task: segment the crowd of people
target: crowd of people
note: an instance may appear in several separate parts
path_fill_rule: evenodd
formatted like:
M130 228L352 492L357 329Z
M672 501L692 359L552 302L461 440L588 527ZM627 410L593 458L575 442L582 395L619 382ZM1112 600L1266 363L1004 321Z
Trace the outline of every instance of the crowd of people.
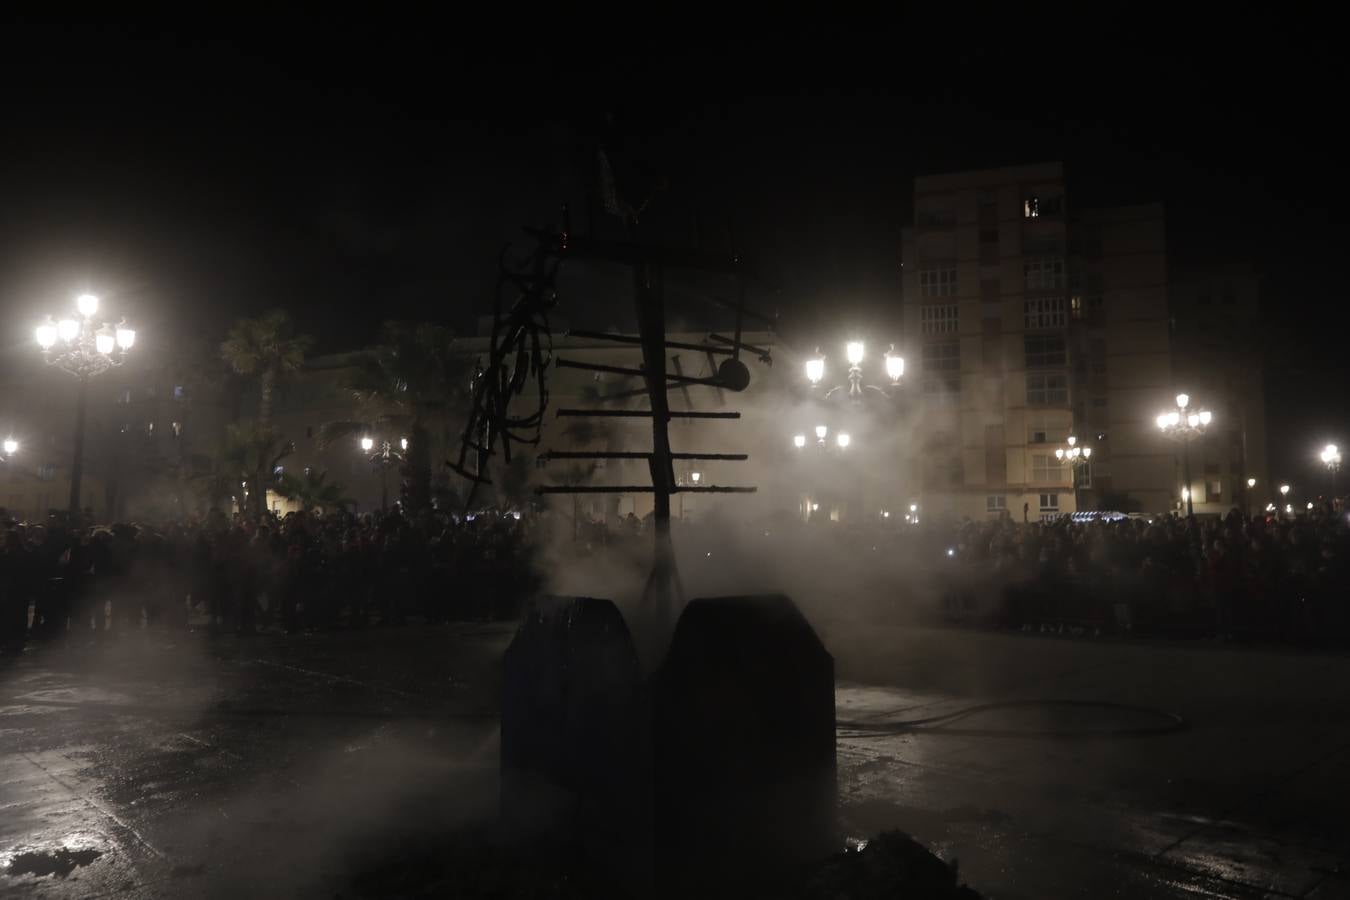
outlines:
M952 579L949 599L957 608L984 605L994 616L1014 625L1079 624L1127 630L1189 630L1226 638L1245 636L1274 639L1343 638L1350 636L1350 525L1344 513L1325 507L1297 517L1246 517L1235 509L1222 518L1163 517L1074 522L1066 518L1043 524L1021 524L1008 519L962 524L955 531L949 557L962 575Z
M565 546L569 559L610 552L642 557L651 521L629 517L577 522L496 512L465 516L443 514L295 514L255 522L213 511L201 517L172 523L74 527L56 518L27 524L0 517L0 644L12 648L30 638L85 637L94 640L125 629L202 627L248 635L267 628L291 632L402 623L410 616L427 621L507 619L517 615L523 603L546 584L544 542ZM843 542L860 549L884 542L934 566L947 614L1017 627L1086 627L1124 631L1184 629L1226 637L1248 635L1274 639L1350 636L1350 524L1344 514L1327 507L1296 517L1245 517L1235 510L1221 520L1172 517L1022 523L1006 518L893 527L867 541ZM678 543L701 539L677 522ZM765 541L782 540L785 532L764 529Z
M248 635L266 627L294 631L402 623L409 614L432 621L510 617L532 588L531 568L523 559L531 522L509 515L458 517L429 514L412 518L401 515L293 514L256 523L215 510L202 517L155 526L122 523L109 526L74 527L55 517L41 523L6 521L0 534L0 642L11 647L29 638L100 637L126 629L203 627Z

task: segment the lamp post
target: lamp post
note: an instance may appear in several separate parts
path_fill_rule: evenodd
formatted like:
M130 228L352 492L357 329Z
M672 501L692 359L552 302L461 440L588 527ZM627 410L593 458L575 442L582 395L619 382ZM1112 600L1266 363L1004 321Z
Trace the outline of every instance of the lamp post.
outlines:
M1067 439L1068 448L1056 448L1055 453L1057 460L1070 466L1072 485L1074 493L1075 511L1080 511L1081 505L1079 500L1080 472L1089 462L1093 451L1091 446L1079 446L1076 436L1070 435Z
M360 449L369 455L371 463L379 470L381 478L381 513L386 512L388 507L387 474L390 468L404 461L408 445L407 437L399 438L399 450L394 450L391 441L384 439L378 442L380 447L376 449L376 440L369 436L363 436L360 440Z
M1181 441L1183 445L1183 475L1184 483L1183 498L1186 503L1188 517L1193 515L1193 502L1191 485L1189 446L1192 438L1202 435L1212 420L1212 415L1207 409L1193 410L1190 406L1190 396L1182 392L1176 396L1176 409L1161 412L1154 421L1164 435Z
M1341 464L1341 455L1336 444L1327 444L1319 456L1328 470L1330 475L1332 503L1334 507L1336 495L1336 476Z
M890 381L888 388L865 383L862 365L865 355L865 343L855 340L845 343L845 358L848 364L847 381L829 388L824 395L827 399L842 391L850 400L861 401L870 391L886 397L898 386L904 373L904 358L894 353L894 345L884 354L884 373ZM816 356L807 360L804 367L807 378L813 388L819 387L826 374L826 359L817 348Z
M76 298L77 317L65 317L57 321L50 316L36 328L36 339L46 362L72 374L78 379L76 422L69 505L71 516L79 514L84 449L88 381L113 367L121 365L135 342L136 332L128 326L124 319L114 326L108 323L97 325L94 319L101 303L96 295L85 293Z

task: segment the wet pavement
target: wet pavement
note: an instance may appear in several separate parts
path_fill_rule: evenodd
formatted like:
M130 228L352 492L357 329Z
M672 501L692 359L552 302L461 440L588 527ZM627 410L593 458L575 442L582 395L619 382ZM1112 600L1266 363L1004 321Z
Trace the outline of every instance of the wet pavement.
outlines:
M959 866L962 878L989 898L1128 897L1350 897L1350 837L1342 810L1350 789L1350 658L1200 645L1123 643L825 622L819 628L837 659L839 720L867 724L936 717L993 701L1080 701L1074 704L1006 706L912 730L840 731L839 776L844 830L853 837L898 826ZM96 646L50 646L0 661L0 897L358 896L371 867L423 841L480 831L496 816L498 667L511 627L454 625L253 638L134 634ZM1187 728L1172 730L1164 712L1184 717Z

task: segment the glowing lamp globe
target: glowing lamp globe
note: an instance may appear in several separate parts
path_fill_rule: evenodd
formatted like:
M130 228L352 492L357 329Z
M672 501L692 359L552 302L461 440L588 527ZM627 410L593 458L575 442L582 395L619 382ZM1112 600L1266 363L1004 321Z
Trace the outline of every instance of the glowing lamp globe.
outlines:
M1200 415L1192 413L1187 416L1187 425L1193 428L1199 425L1201 420Z
M905 363L903 357L888 354L885 359L885 364L886 372L893 382L898 382L903 375Z
M1092 452L1092 447L1086 447L1082 449L1083 456L1085 459L1090 458Z
M373 439L369 437L363 437L360 441L360 445L362 450L367 452L372 450L374 445Z
M820 440L824 440L828 431L826 425L817 425L814 430L816 437Z
M690 473L691 481L696 485L700 482L701 478L701 473L696 471Z
M1179 408L1184 409L1187 407L1190 399L1188 395L1184 393L1181 393L1176 396L1176 404Z
M57 327L50 319L36 328L36 341L43 350L49 350L55 343L58 337L58 332Z
M821 357L817 357L806 361L805 367L807 378L813 385L819 383L822 379L824 375L825 360Z
M81 315L85 317L91 317L97 313L99 306L99 298L95 295L86 293L79 296L76 301L77 308Z
M1212 420L1212 413L1207 410L1201 410L1198 416L1200 424L1207 426Z
M1287 484L1283 484L1279 486L1279 491L1282 496L1287 496L1290 490L1290 486Z
M132 329L124 326L120 326L116 329L115 336L117 345L123 350L128 350L135 344L136 332Z
M798 434L793 437L793 443L796 448L800 449L804 447L806 443L806 436L803 434Z
M8 438L3 443L3 450L6 455L14 455L18 450L19 446L17 441L12 438Z
M847 342L846 349L846 357L851 366L858 366L862 361L864 357L864 344L859 341Z
M57 323L57 333L61 340L66 341L74 340L80 334L80 324L77 320L71 319L64 319Z
M841 432L837 436L836 440L839 447L842 449L849 447L851 440L851 436L847 433Z
M105 332L99 332L95 337L95 347L97 352L104 355L108 355L113 352L115 344L115 340L112 334Z
M402 450L406 451L408 447L408 440L405 436L400 439L400 445Z

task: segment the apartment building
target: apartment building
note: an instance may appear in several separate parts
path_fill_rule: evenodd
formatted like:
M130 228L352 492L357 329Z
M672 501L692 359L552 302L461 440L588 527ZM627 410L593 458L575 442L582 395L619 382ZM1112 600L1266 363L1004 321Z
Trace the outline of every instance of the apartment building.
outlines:
M1161 205L1076 210L1070 204L1062 164L1052 163L918 177L915 181L915 218L902 237L902 310L906 346L921 397L914 423L913 472L927 514L980 518L998 514L1034 520L1090 508L1161 511L1172 507L1177 490L1173 449L1157 432L1153 418L1173 393L1164 220ZM1058 459L1055 450L1068 450L1070 437L1093 453L1078 469Z

